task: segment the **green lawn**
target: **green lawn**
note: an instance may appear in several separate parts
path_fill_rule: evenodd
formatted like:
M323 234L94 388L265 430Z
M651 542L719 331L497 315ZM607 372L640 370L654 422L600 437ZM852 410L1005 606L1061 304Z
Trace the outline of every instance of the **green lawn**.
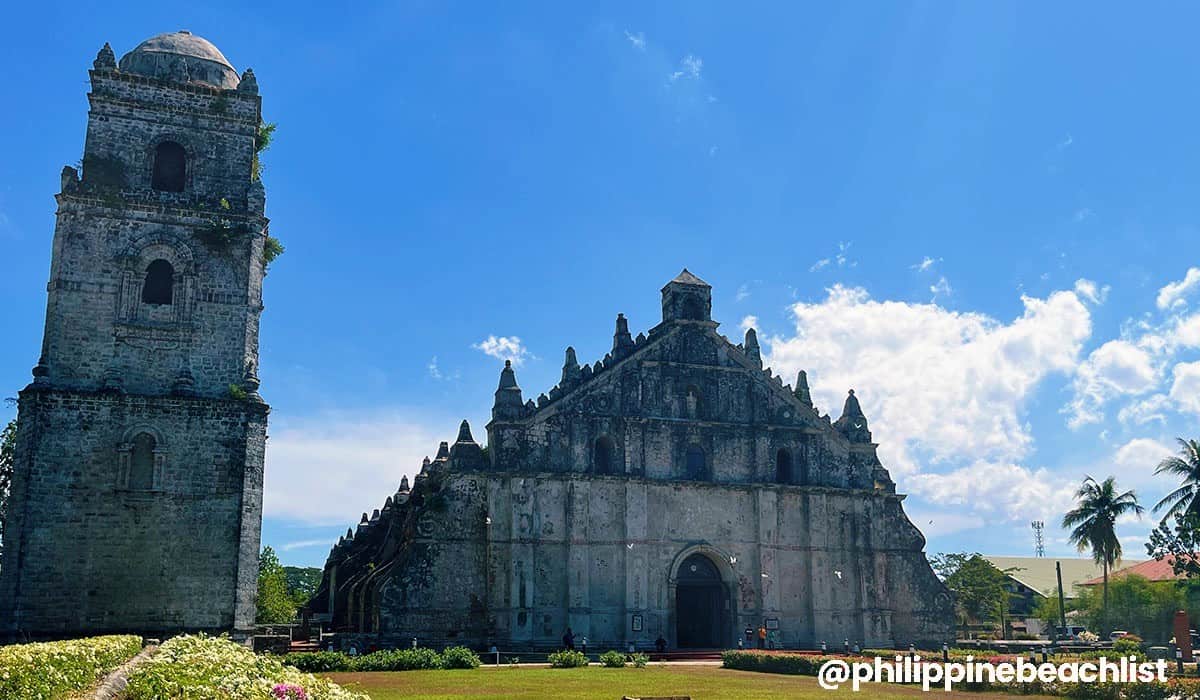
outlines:
M340 684L369 694L372 700L443 700L457 698L483 699L487 698L524 699L566 698L570 700L619 700L623 696L656 696L687 695L696 700L777 700L781 698L812 700L840 697L876 698L952 698L956 700L977 700L1001 696L992 694L961 692L926 694L918 688L872 685L855 694L848 690L826 691L817 686L816 678L729 670L714 666L669 665L652 664L646 669L611 669L594 666L580 669L523 668L485 668L463 671L415 671L392 673L336 673L327 675Z

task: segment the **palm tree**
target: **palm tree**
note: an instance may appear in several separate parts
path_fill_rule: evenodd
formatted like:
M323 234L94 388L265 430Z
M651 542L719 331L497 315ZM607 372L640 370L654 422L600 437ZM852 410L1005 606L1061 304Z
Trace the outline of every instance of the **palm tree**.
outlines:
M1088 475L1076 493L1077 506L1065 515L1062 522L1062 528L1072 528L1068 539L1081 552L1090 549L1095 562L1103 566L1103 594L1102 627L1107 624L1108 584L1109 569L1121 558L1122 549L1115 531L1115 520L1126 513L1133 513L1140 518L1145 509L1138 504L1135 492L1131 490L1118 494L1112 476L1099 483Z
M1182 482L1179 487L1161 499L1152 509L1156 512L1167 507L1164 519L1173 516L1195 515L1200 514L1200 441L1176 438L1181 447L1179 455L1164 458L1156 468L1155 474L1166 474L1182 478Z

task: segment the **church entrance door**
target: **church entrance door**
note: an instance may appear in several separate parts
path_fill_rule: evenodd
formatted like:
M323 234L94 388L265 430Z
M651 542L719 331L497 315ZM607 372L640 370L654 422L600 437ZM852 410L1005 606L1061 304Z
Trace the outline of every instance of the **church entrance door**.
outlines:
M724 636L726 612L728 596L717 569L712 560L702 554L690 555L682 564L677 576L675 620L677 645L681 648L720 648L725 643Z

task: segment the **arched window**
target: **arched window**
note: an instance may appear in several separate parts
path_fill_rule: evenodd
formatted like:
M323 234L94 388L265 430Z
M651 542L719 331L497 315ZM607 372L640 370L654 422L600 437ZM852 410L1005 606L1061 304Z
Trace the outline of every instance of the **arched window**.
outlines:
M707 476L707 464L705 452L701 447L694 445L688 447L686 452L685 469L685 478L692 480L704 480Z
M154 437L148 433L143 432L134 437L128 477L128 488L132 490L150 490L154 488L155 453L156 441Z
M148 264L142 292L142 302L148 304L168 305L172 304L173 296L174 268L167 260L157 259Z
M186 179L186 153L181 145L172 141L164 141L157 146L155 150L151 183L152 189L171 192L183 192Z
M596 440L594 450L594 472L598 474L611 474L616 471L615 458L615 447L612 439L606 436L602 436Z
M793 466L791 454L787 449L781 449L777 451L776 460L776 483L787 484L793 483Z

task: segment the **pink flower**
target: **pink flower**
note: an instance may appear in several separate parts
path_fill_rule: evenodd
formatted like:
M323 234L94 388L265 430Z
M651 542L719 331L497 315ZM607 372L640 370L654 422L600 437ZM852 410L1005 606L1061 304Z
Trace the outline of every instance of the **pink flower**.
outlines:
M274 686L272 692L274 696L278 700L308 700L307 694L304 688L300 686L292 684L281 683Z

